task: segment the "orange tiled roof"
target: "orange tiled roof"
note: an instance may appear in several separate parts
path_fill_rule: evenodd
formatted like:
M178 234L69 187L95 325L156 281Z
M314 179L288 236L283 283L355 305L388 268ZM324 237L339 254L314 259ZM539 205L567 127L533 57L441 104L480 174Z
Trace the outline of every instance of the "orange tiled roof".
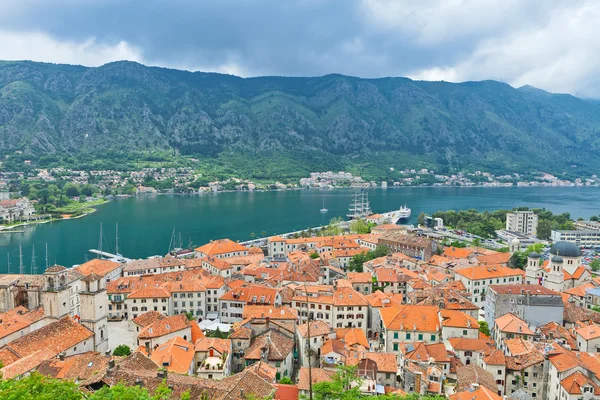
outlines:
M444 250L443 254L444 256L456 259L464 259L469 257L473 252L471 249L467 248L450 247L446 247Z
M510 258L511 258L511 254L507 252L505 253L498 252L494 254L488 255L477 256L477 261L482 265L487 265L506 264L508 263Z
M191 364L193 364L195 355L194 346L179 336L177 336L158 346L151 354L150 359L160 366L170 371L182 374L186 374L190 369Z
M25 357L41 351L50 358L80 343L93 337L94 333L68 316L12 341L5 346L5 349L9 350L21 357ZM41 364L43 358L38 360Z
M473 390L469 389L450 395L449 398L451 400L502 400L502 397L501 397L486 387L484 386L479 386Z
M231 340L227 339L205 337L195 342L195 352L209 352L211 348L215 350L219 353L223 354L231 351L230 350L232 345Z
M290 307L285 306L259 305L250 305L245 306L243 312L243 319L250 318L269 318L273 320L298 320L298 312L294 309Z
M311 368L311 379L309 382L309 370L305 367L301 367L299 374L298 382L298 386L299 390L308 391L310 388L310 382L311 380L313 385L320 382L332 381L335 371L331 371L318 368Z
M165 288L159 287L152 288L145 288L137 290L129 294L127 298L131 299L166 298L170 298L171 294L170 291Z
M502 332L514 333L518 334L527 335L535 335L535 333L528 327L527 323L512 313L508 313L504 315L495 319L495 323Z
M451 346L455 351L478 351L491 352L492 348L488 340L484 339L464 338L450 338L447 339Z
M582 387L587 386L592 386L594 395L600 395L600 387L581 372L577 371L565 378L561 382L561 386L570 394L582 394Z
M563 291L563 293L578 297L584 297L587 292L588 291L596 287L594 284L590 283L586 283Z
M96 274L104 277L107 274L118 268L121 264L113 261L101 259L96 258L89 261L76 267L82 275L87 276L91 274Z
M175 332L188 328L190 328L190 322L184 314L178 314L160 319L145 327L138 335L138 339L149 339L158 337Z
M484 362L488 365L504 365L506 364L506 360L504 354L499 350L494 350L491 354L483 359Z
M585 341L600 338L600 326L593 324L590 325L587 325L580 328L576 330L577 334L583 338Z
M535 347L533 343L523 339L519 337L520 338L506 339L503 341L512 356L516 356L524 354L535 350Z
M247 252L248 248L233 241L229 239L221 239L219 240L215 240L209 243L195 249L196 252L202 253L209 256L213 256L237 252Z
M519 269L514 269L507 267L499 265L497 266L490 265L486 266L477 266L464 268L456 271L455 274L460 275L472 280L488 279L495 278L504 277L519 276L523 276L524 271Z
M469 328L479 329L479 325L477 320L469 315L460 311L456 310L440 309L440 314L442 318L442 326L452 327Z
M435 306L409 305L395 306L383 308L380 311L381 318L384 325L388 330L413 330L425 332L437 332L441 329L439 322L438 314L439 308Z
M365 348L369 348L369 344L365 334L363 330L359 328L335 328L336 335L336 339L343 340L346 345L350 347L358 344L364 346Z
M134 323L142 327L145 327L158 320L166 318L164 315L156 311L152 310L140 315L132 320Z
M313 320L315 321L310 321L311 336L319 336L326 335L334 331L333 330L330 325L326 322L318 320ZM305 323L298 326L297 329L298 333L303 337L308 337L308 325L309 324Z
M244 302L248 304L269 304L274 305L278 291L275 289L254 285L252 286L241 287L233 289L221 296L220 300L234 301L239 302Z

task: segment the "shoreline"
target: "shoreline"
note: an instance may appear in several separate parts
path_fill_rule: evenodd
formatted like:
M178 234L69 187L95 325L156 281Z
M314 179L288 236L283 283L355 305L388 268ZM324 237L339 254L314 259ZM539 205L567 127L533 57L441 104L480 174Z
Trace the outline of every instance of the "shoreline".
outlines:
M19 223L15 225L9 226L4 226L0 225L0 232L10 233L10 231L16 228L23 227L30 225L35 225L61 221L76 220L84 217L94 213L98 210L95 207L107 204L111 200L106 200L101 203L97 204L87 207L82 207L82 209L90 210L80 215L76 216L71 216L70 214L60 214L64 216L69 215L69 217L44 219L40 220L36 220L29 222L25 222ZM16 233L21 233L19 232L13 232Z

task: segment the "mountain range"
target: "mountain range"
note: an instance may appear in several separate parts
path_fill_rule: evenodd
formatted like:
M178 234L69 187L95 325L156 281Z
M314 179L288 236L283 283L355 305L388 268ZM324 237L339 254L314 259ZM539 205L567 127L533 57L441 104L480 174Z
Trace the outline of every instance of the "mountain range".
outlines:
M482 169L498 173L545 171L559 173L576 171L582 175L598 172L600 164L600 102L547 92L528 86L518 88L496 81L454 83L419 81L402 78L365 79L333 74L320 77L267 77L245 78L216 73L192 72L146 66L133 62L114 62L96 68L24 61L0 61L0 156L19 150L32 159L51 156L95 159L162 150L207 162L214 160L241 173L269 168L275 175L282 162L289 164L281 173L289 174L290 166L302 172L335 168L365 168L383 174L392 168L423 166L445 171L472 169Z

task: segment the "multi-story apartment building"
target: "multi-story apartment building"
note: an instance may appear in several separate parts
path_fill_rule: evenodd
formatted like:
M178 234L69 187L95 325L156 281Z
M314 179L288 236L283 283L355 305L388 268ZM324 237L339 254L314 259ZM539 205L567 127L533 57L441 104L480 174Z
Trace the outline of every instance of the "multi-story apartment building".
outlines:
M540 285L532 284L506 284L504 285L493 285L489 286L485 303L485 318L491 328L493 327L495 319L508 313L512 313L521 318L530 326L534 328L552 321L562 324L563 319L564 305L561 293L551 290Z
M455 272L455 280L462 282L468 292L472 295L471 299L476 305L480 307L484 306L486 298L487 290L490 285L519 284L523 283L523 271L519 269L514 269L506 267L490 265L491 266L476 266L461 269Z
M381 340L385 352L394 352L394 354L399 354L400 344L404 342L412 342L437 343L441 341L442 328L439 317L439 308L435 306L407 305L394 306L380 309L382 328Z
M514 211L516 212L507 213L506 220L506 230L513 232L521 233L527 236L535 236L537 231L538 221L538 216L532 211Z
M399 232L389 232L381 235L378 240L379 245L383 245L388 247L392 253L401 253L414 258L426 261L430 259L436 249L434 242L428 239L421 237L407 235Z
M366 334L369 309L369 303L363 295L348 287L343 287L333 288L332 286L320 285L313 285L311 286L301 286L296 289L295 295L292 300L292 307L298 311L300 317L300 321L305 322L307 318L310 320L322 320L328 323L334 328L361 328Z
M551 240L555 242L564 241L573 243L578 246L587 247L593 247L600 246L600 230L555 230L551 231Z

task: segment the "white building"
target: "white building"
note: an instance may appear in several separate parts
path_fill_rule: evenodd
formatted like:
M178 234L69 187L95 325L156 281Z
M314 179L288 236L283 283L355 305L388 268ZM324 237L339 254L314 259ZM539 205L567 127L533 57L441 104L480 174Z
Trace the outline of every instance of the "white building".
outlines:
M517 212L508 213L506 217L506 230L521 233L527 236L535 236L537 231L538 221L538 216L532 211L515 211Z

